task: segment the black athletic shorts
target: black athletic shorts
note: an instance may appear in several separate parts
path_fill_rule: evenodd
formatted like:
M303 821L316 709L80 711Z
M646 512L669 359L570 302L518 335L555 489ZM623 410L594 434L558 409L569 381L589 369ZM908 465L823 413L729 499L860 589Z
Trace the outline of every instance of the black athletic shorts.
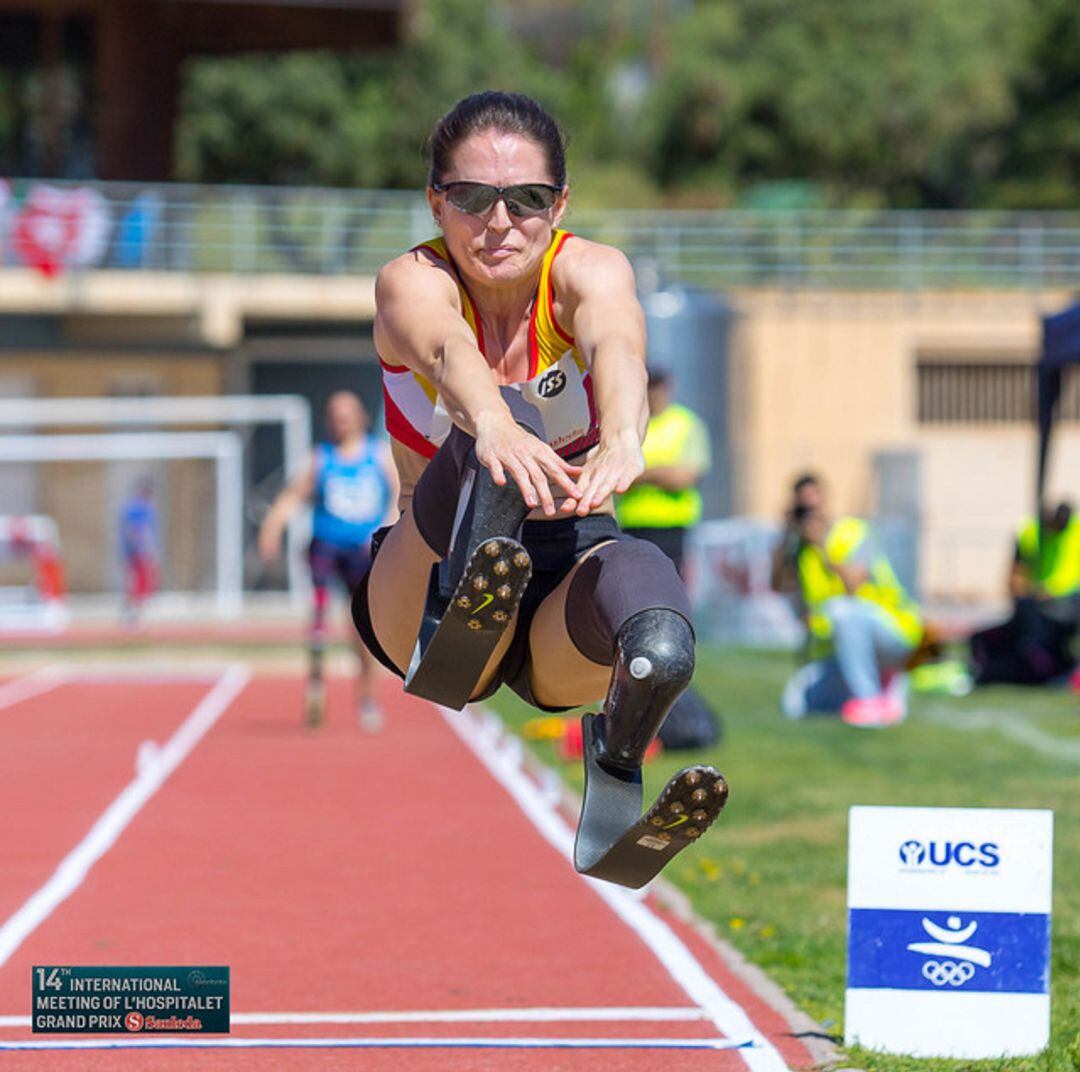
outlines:
M370 567L371 557L369 543L345 547L313 537L309 546L308 555L313 587L318 588L330 587L334 582L335 578L339 579L349 593L354 591L366 575Z
M568 707L548 707L537 702L530 687L529 634L533 618L540 605L564 579L580 556L600 544L632 538L622 532L611 515L597 514L583 518L573 517L549 521L526 521L522 530L522 541L532 560L533 573L522 599L511 643L491 683L478 700L488 699L504 683L532 706L544 711L559 712L572 709ZM367 574L354 595L352 607L353 619L361 639L378 661L403 680L406 674L395 665L379 644L372 627L367 597ZM372 553L374 558L388 529L380 529L372 538ZM433 570L432 586L437 584L437 572Z

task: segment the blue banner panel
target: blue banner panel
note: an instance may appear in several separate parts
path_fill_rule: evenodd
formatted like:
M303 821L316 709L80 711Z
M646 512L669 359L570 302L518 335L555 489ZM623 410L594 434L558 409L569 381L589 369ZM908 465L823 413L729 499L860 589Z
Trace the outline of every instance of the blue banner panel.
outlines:
M851 909L849 915L847 988L869 988L1026 993L1048 993L1049 981L1050 918L1047 914Z

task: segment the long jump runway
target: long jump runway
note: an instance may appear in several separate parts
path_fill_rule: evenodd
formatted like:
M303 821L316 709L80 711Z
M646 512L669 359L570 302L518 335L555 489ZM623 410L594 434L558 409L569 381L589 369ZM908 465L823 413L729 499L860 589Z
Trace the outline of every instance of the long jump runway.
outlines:
M415 1072L706 1069L770 1072L813 1065L784 1018L737 979L697 931L645 897L576 876L568 859L573 834L552 789L523 772L518 744L481 713L449 713L384 685L388 727L375 737L358 732L351 717L348 681L332 680L326 725L312 733L301 725L302 682L296 677L254 676L243 666L68 665L0 682L0 1059L5 1069L353 1069ZM232 1030L229 1035L61 1035L30 1032L32 965L179 965L230 966Z

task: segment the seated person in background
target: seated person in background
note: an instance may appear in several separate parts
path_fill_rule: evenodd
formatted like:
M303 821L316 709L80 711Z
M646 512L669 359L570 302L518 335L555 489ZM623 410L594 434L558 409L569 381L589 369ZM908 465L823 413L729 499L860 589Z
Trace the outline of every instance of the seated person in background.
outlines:
M1007 588L1013 600L1013 615L1006 623L974 633L970 639L972 668L976 685L1003 683L1038 685L1066 675L1076 662L1071 647L1080 626L1080 522L1068 502L1062 502L1042 514L1041 524L1034 518L1027 518L1018 529Z
M799 669L786 685L781 703L787 717L798 718L811 711L839 711L844 722L854 726L884 726L900 721L907 714L902 672L921 642L924 628L920 609L904 590L885 555L879 550L866 521L849 516L830 522L821 506L795 505L792 520L798 534L797 573L808 627L814 646L827 646L829 653Z

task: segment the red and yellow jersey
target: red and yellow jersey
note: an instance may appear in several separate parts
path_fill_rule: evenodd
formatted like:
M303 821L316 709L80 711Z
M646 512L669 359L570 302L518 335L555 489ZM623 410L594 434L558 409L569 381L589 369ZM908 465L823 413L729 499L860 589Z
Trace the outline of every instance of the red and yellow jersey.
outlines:
M499 388L514 414L531 428L541 424L546 441L564 458L570 459L597 444L600 435L590 374L570 335L557 322L554 312L553 263L571 233L556 229L542 263L537 295L533 305L528 334L529 371L526 381ZM381 360L387 430L394 441L429 459L450 431L451 420L431 381L406 367ZM478 310L455 270L463 312L481 352L486 354L483 328ZM441 236L418 245L454 269Z

